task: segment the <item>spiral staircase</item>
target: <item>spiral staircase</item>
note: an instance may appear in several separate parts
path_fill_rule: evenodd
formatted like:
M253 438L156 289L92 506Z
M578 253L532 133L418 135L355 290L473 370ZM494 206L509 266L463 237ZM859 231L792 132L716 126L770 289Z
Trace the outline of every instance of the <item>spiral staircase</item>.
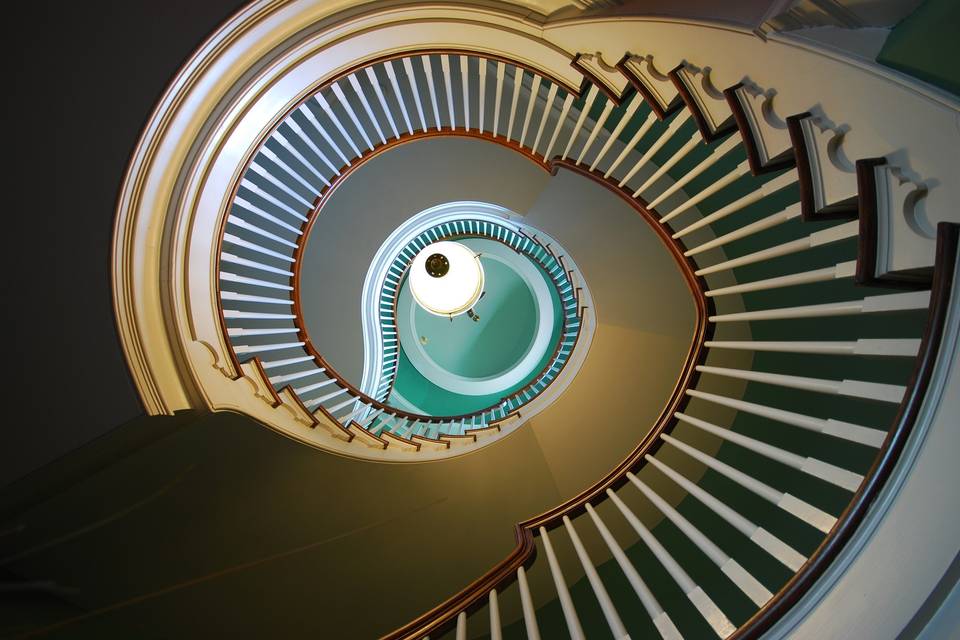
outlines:
M316 1L255 2L225 23L188 62L164 95L135 153L120 197L114 249L114 287L119 330L134 379L149 413L162 416L187 408L242 413L302 444L368 462L417 463L469 456L543 420L591 357L589 337L603 318L602 299L586 294L592 273L516 222L457 219L430 228L388 259L368 311L376 375L359 385L337 371L307 329L301 297L306 243L324 229L323 207L368 164L444 136L501 147L550 175L575 177L634 211L670 256L695 309L691 340L671 391L653 423L627 422L633 440L614 466L573 494L514 525L515 549L482 574L465 576L457 593L437 593L432 609L408 611L408 623L382 636L391 640L433 638L893 638L914 618L956 554L960 526L948 488L956 478L958 390L955 368L958 328L958 102L893 73L775 34L758 35L726 25L615 14L619 3L594 3L559 18L500 4L371 4L336 10ZM413 252L431 241L463 236L495 239L536 262L557 287L564 323L552 356L528 383L490 407L457 416L421 415L392 406L389 397L397 366L396 297Z

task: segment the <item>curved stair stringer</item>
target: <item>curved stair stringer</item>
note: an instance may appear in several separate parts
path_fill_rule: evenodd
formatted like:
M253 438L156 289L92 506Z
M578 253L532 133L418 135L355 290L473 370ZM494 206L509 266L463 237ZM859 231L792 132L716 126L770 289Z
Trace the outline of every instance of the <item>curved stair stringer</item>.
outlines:
M280 404L273 406L277 399L262 386L263 376L259 376L258 384L257 373L243 372L249 376L232 369L229 358L221 357L227 354L220 349L224 347L222 333L217 331L215 327L210 324L209 318L199 317L191 317L194 321L192 329L193 333L180 345L186 353L184 355L197 377L205 376L218 375L223 379L219 385L211 384L212 393L217 394L230 395L236 393L237 389L245 389L245 393L250 394L251 401L275 411L282 410L290 415L290 408L284 406L282 398ZM886 269L886 271L915 272L929 267L933 262L930 258L930 243L916 242L914 236L905 236L894 233L889 236L900 239L894 245L886 259L896 269ZM711 46L716 49L717 43L711 38L670 38L670 33L665 33L658 37L652 37L648 38L651 48L657 49L655 58L659 68L669 68L677 70L686 60L669 53L664 54L660 49L683 46L687 46L692 59L696 59L700 54L705 60L711 57L701 49ZM190 253L198 259L190 264L203 264L204 260L209 258L209 246L203 246L206 239L215 235L213 231L216 225L211 225L209 220L205 220L201 224L191 227L186 224L180 224L177 229L177 237L171 252L174 256L182 256L186 253ZM199 210L206 212L221 210L223 203L223 191L217 187L213 187L210 192L198 191L197 183L188 180L184 190L183 200L176 204L194 213ZM727 102L716 94L716 86L727 86L731 87L744 79L733 77L732 69L752 68L748 61L741 60L739 64L728 64L728 61L719 60L714 63L716 67L711 69L709 76L715 85L709 86L705 81L707 75L703 73L699 74L704 78L698 84L711 100ZM255 125L259 118L260 123L267 122L275 111L276 104L283 101L272 95L274 111L268 113L270 101L269 99L258 106L249 104L237 109L230 115L226 115L217 123L221 125L232 117L235 118L234 124L243 120L244 117L251 116L252 120L247 125L246 135L256 138L254 133L263 129ZM784 111L799 113L810 108L809 100L797 98L796 87L789 86L779 87L775 77L758 77L764 74L758 74L757 82L759 86L768 86L782 92L778 96L778 102L782 98L785 104L792 107ZM198 275L196 271L190 274L190 286L197 285L198 296L188 295L189 301L185 303L182 299L175 300L176 308L174 313L185 314L185 308L195 305L200 309L214 297L209 295L209 290L204 291L203 274L202 268ZM219 187L237 181L236 164L218 167L215 162L210 162L202 173L206 182L203 187L209 187L211 182L215 183L219 180ZM625 32L620 35L621 44L609 33L605 33L603 38L604 46L614 52L609 55L608 60L619 59L625 51L630 51L632 44L639 40L642 34ZM876 141L871 138L868 142L864 143L864 137L856 138L852 136L849 140L857 143L846 150L850 157L869 158L876 158L890 150L887 148L877 148ZM246 143L235 140L230 140L224 129L214 131L210 134L212 138L222 137L216 142L233 154L232 162L249 152L252 147L249 137ZM932 167L931 171L920 171L917 175L938 176L937 170L947 166L956 166L956 163L937 164L938 157L924 157L919 159L918 165L913 167L913 171ZM949 193L950 188L935 190L931 189L925 203L929 207L937 205L936 210L942 210L944 191ZM940 155L939 161L945 157L949 159L949 153L944 150L945 142L933 140L931 145L932 151L931 156ZM564 25L558 25L557 29L581 29L578 37L585 41L589 39L584 34L589 34L580 27L591 27L597 23L586 23L578 25L571 23ZM178 264L169 270L173 274L174 288L186 282L184 270ZM931 141L929 131L907 126L908 133L918 133L919 137L923 139L916 143L921 148L925 148L925 142ZM453 615L460 616L458 606L463 605L467 601L461 598L456 606L446 608L442 614L446 616L442 622L447 623L451 621ZM128 296L135 287L130 286L130 273L121 271L118 278L123 279L121 288ZM568 51L591 51L593 47L587 46L587 42L574 42L564 49ZM855 118L849 118L842 113L843 109L838 112L834 111L835 102L826 110L843 121L855 121ZM711 109L698 103L696 99L688 99L687 104L692 113L697 109ZM122 220L118 225L118 237L127 238L128 229ZM895 430L895 438L903 438L909 429L909 424ZM552 512L552 526L559 526L561 510ZM943 113L933 113L931 118L927 120L926 125L932 121L943 122ZM696 82L691 86L684 78L684 86L688 92L698 91ZM146 234L135 238L142 245L148 240L156 238ZM623 469L616 469L615 473L617 482L625 482L622 473ZM121 308L117 315L121 318L121 323L128 322L129 318L123 313L126 310ZM121 213L125 213L125 202L127 202L127 193L125 189L121 202ZM655 26L659 29L674 28L678 25L659 23ZM869 504L869 496L858 501L864 510ZM890 461L885 463L887 471L892 467L892 458L888 455L882 459ZM621 27L608 22L604 28L615 31ZM700 25L682 25L686 29L708 29ZM761 618L765 624L770 624L774 621L765 614ZM434 629L438 619L435 615L433 617L427 616ZM900 251L902 245L913 248L920 247L919 251L909 250ZM530 548L525 538L520 541L520 548ZM487 586L494 584L485 578L481 578L481 584ZM189 319L182 315L179 318L185 326L189 324ZM146 277L147 287L155 287L156 283L150 281L150 277ZM546 30L548 37L559 32L551 28ZM475 603L486 593L480 590L479 595L471 601ZM126 339L124 343L128 354L137 349L130 349ZM753 633L758 633L759 625L755 624L751 628ZM866 195L857 190L857 197L866 199ZM625 26L635 26L632 21L625 21ZM203 158L205 154L197 152L195 157ZM916 397L916 390L911 390L911 397ZM911 201L916 201L916 194L910 196ZM152 313L161 315L159 310L155 308ZM785 602L784 598L780 598L775 601L779 603ZM229 402L224 402L224 408L230 408ZM891 225L896 226L898 220L892 220ZM731 77L726 78L729 82L724 81L724 73ZM706 102L705 105L718 106L711 102ZM237 384L244 376L248 380ZM211 338L210 342L204 341L205 336ZM755 43L743 48L749 50ZM268 88L261 97L270 93ZM738 637L750 634L746 633L739 633ZM596 32L589 37L596 39ZM856 134L858 130L855 126L852 131ZM605 55L604 51L593 55ZM878 271L874 264L874 276ZM520 559L519 564L523 564L526 560ZM707 67L696 67L702 71ZM150 246L161 246L159 242ZM159 359L168 357L160 354ZM510 560L517 566L517 560ZM154 325L162 327L162 322ZM858 257L862 257L865 253L861 252ZM172 190L172 184L166 186ZM930 358L926 358L924 362L929 362ZM569 525L564 519L563 525ZM199 345L202 342L209 346ZM778 603L778 607L786 606ZM733 57L741 54L736 52ZM207 286L213 286L208 281ZM171 368L176 371L176 365ZM572 510L570 514L577 515ZM410 637L420 637L415 634ZM902 131L895 134L900 136ZM918 224L919 229L924 225ZM741 38L741 42L748 42ZM203 142L210 142L209 138ZM928 338L926 344L931 343ZM885 451L890 450L888 445ZM866 152L860 152L865 148ZM122 303L118 307L124 307ZM159 402L158 407L163 405ZM177 133L182 135L183 131ZM510 557L514 558L516 553ZM642 21L637 22L642 25ZM189 204L184 205L184 201Z
M824 198L819 207L808 201L804 206L805 213L814 215L823 206L852 210L857 192L856 159L885 158L893 178L881 190L897 197L882 197L881 209L889 203L887 220L879 226L878 275L908 273L930 268L934 261L936 224L940 221L960 222L960 214L953 204L960 199L960 188L950 177L948 168L960 165L960 128L956 127L960 106L955 98L873 64L798 45L774 36L766 42L738 28L664 18L620 18L616 19L566 20L547 24L543 36L567 50L592 52L609 62L619 60L631 82L648 85L651 93L670 99L681 85L691 95L686 106L706 122L746 124L754 129L753 142L744 137L754 173L779 159L786 162L787 138L782 125L790 116L812 114L817 125L828 132L826 147L818 153L832 160L813 168L813 175L823 182ZM901 196L900 190L927 192L922 202L916 193ZM695 73L709 68L709 75ZM906 201L905 209L896 200Z
M410 431L408 426L400 423L402 427L406 429L403 433L404 438L396 439L378 439L376 433L371 433L371 437L364 437L363 441L369 445L374 445L371 447L366 447L361 450L355 450L360 455L366 457L370 453L369 449L371 448L376 451L378 455L380 451L386 451L391 454L395 451L402 454L414 451L420 451L423 449L410 446L410 442L408 438ZM375 130L360 131L363 135L363 143L371 147L374 154L385 148L395 141L390 141L390 143L384 142L384 146L379 146L374 148L372 141L376 136L380 136L382 140L384 135L383 131L374 119ZM340 420L344 425L344 427L350 430L355 434L361 430L366 429L368 425L358 423L348 424L342 420ZM335 422L339 420L333 416L321 406L314 411L318 418L325 417ZM433 455L439 452L448 452L451 454L458 453L451 449L440 446L435 447L429 447L428 451ZM589 139L586 145L580 153L581 158L588 149L595 138L597 133L596 124L594 130L590 134ZM315 355L313 356L321 370L333 370L326 361ZM329 194L334 187L342 181L344 175L338 175L337 179L330 188L330 190L325 191L324 194ZM348 386L337 380L331 380L331 382L336 382L338 387L344 392L349 391ZM537 133L538 140L544 131L545 118L539 126ZM526 132L527 126L529 123L529 113L523 124L524 133L520 137L522 145L523 136ZM394 122L390 120L390 125L394 127L394 136L399 136ZM604 147L600 154L601 156L610 147L610 141ZM354 120L354 124L360 125L355 114L351 114L351 118ZM341 170L345 172L359 165L355 163L346 169ZM450 88L448 84L447 91L447 100L450 101ZM338 403L337 407L342 407L349 403L349 397L347 403ZM350 411L349 417L354 415L358 412L356 410ZM283 379L289 378L289 376L281 375L276 378ZM554 140L559 131L558 127L553 134ZM301 341L307 341L306 337L302 336L298 336ZM398 137L396 142L405 142L406 140ZM509 431L503 431L498 430L503 436ZM460 131L454 132L449 132L453 134L461 135ZM433 440L434 444L440 445L443 443ZM503 143L504 141L494 138L494 141ZM335 394L328 394L323 397L331 397ZM355 140L354 144L360 144L360 140ZM437 111L437 105L434 103L434 111ZM398 446L391 448L391 442ZM552 139L549 146L547 153L549 153L549 148L553 143ZM510 428L515 428L518 424L513 424ZM536 147L538 143L534 142L533 146ZM597 163L596 159L591 167ZM535 160L537 158L530 153ZM364 108L370 106L365 104ZM431 98L434 96L431 91ZM516 150L523 150L522 147ZM353 78L351 78L351 83L353 82ZM296 305L294 308L296 314ZM386 128L385 122L383 127ZM543 140L546 141L545 135ZM453 113L451 106L451 114ZM373 115L369 113L367 114L372 116ZM577 136L574 133L574 138ZM574 140L571 137L571 142ZM441 131L440 134L445 133ZM647 158L649 161L649 154Z
M938 275L933 276L933 264L903 271L882 273L878 264L877 229L890 218L902 214L913 230L924 236L915 206L928 192L922 183L903 177L908 171L892 167L884 157L856 160L854 167L854 190L845 198L833 196L824 208L836 218L858 220L859 249L857 253L855 281L862 285L900 285L921 290L934 286L934 301L917 368L893 430L866 483L860 486L851 508L800 574L730 638L757 637L777 621L812 583L838 551L875 496L882 479L892 472L896 454L913 425L909 415L924 390L930 366L930 350L936 350L943 330L943 306L948 303L950 277L944 273L954 268L956 227L942 226L938 252ZM764 90L743 81L715 95L710 91L708 73L701 73L703 93L695 98L690 76L681 72L690 67L684 62L668 76L694 118L706 142L718 140L735 126L743 138L753 176L795 166L801 177L801 205L804 219L821 219L809 186L810 175L823 182L845 180L831 175L843 172L843 131L827 146L823 155L829 162L815 164L795 132L796 122L810 117L807 113L785 119L772 108L775 89ZM459 600L458 632L464 612L475 609L481 601L471 596L495 590L533 559L533 528L526 523L517 526L518 548L532 549L527 559L515 551L505 562L433 612L385 638L416 638L437 626L420 626L438 613L451 625L453 617L444 616L452 600ZM730 117L714 127L716 116L706 117L706 98L723 103ZM624 54L616 68L626 76L630 53ZM606 93L621 83L605 80ZM600 52L590 56L595 65L603 59ZM594 69L587 77L596 82L601 82ZM653 111L662 118L663 104ZM654 57L644 59L652 68ZM580 53L574 62L583 65ZM639 82L634 75L628 82ZM654 94L648 89L643 96Z
M429 8L373 11L351 17L347 24L308 34L307 41L285 41L317 21L319 8L310 2L288 3L279 15L271 15L266 1L244 9L215 33L190 61L165 94L135 154L119 201L115 249L115 285L118 325L132 372L151 415L192 407L213 410L242 410L270 425L289 424L300 440L339 452L352 443L338 428L316 429L288 416L299 409L271 399L260 381L238 368L216 319L215 273L205 256L217 254L217 221L210 212L224 212L226 185L237 181L237 157L251 153L262 131L270 129L294 94L290 83L312 86L317 78L334 77L360 60L380 57L391 42L404 42L404 48L441 48L455 30L460 46L494 55L494 46L574 88L582 76L569 65L570 57L540 40L533 21L517 30L517 16L506 17L474 7L450 8L443 17ZM243 377L254 382L247 399L237 402L235 395L251 387L234 384ZM251 56L264 62L252 81L246 77ZM189 149L180 144L202 130L203 134ZM202 102L187 103L202 86ZM508 34L503 31L504 19L514 26ZM285 25L282 31L271 30L277 23ZM331 422L322 416L313 415L321 423ZM179 176L169 168L181 167ZM291 72L294 62L303 65Z
M953 351L946 352L946 362L937 355L944 333L948 306L956 308L957 298L952 297L953 271L957 265L957 226L943 224L940 234L937 268L934 277L931 309L916 370L905 395L895 424L866 480L859 487L851 505L831 529L830 535L783 590L770 599L747 624L729 633L730 638L757 638L790 613L791 607L807 593L843 549L844 542L857 535L856 526L867 514L884 480L894 473L898 453L902 450L910 435L934 368L948 367ZM466 615L487 605L482 596L499 591L530 566L536 556L535 536L538 528L545 526L549 529L558 526L559 514L579 515L588 500L584 495L575 500L561 505L547 513L516 526L517 549L490 572L479 578L458 595L385 638L420 638L427 634L441 633L456 620L458 631L465 623ZM595 501L600 492L591 490L587 494ZM793 620L780 625L798 624L796 614ZM609 188L616 189L616 184L608 182Z

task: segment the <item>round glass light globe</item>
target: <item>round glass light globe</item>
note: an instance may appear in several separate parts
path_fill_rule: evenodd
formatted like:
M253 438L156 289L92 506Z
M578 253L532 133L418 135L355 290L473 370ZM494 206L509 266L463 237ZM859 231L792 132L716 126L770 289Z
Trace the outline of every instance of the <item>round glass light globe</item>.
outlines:
M478 301L483 291L484 283L484 272L478 256L467 247L459 243L448 241L440 241L427 246L418 253L411 264L409 277L411 293L418 304L432 314L452 317L466 312ZM438 254L446 258L446 264L441 260L429 258ZM445 272L438 276L437 265L443 265Z

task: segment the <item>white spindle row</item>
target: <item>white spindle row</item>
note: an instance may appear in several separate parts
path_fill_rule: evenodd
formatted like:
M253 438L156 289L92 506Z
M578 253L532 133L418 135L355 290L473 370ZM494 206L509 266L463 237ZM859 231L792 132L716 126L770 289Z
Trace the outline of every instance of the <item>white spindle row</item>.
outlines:
M224 244L231 248L221 254L221 295L229 338L246 342L235 343L235 353L245 356L275 354L280 355L263 363L283 372L270 378L275 387L316 375L322 379L294 388L306 406L328 414L347 407L343 420L369 416L374 409L352 406L346 389L329 390L336 380L310 357L295 354L302 342L276 339L299 332L289 321L295 319L294 314L258 309L258 305L291 306L293 300L256 292L269 290L290 292L294 254L302 238L302 226L324 189L365 153L402 136L428 130L430 121L437 128L472 130L503 136L537 153L543 147L548 155L555 146L575 143L562 138L564 121L575 107L575 96L560 86L518 66L474 56L429 54L403 57L366 67L339 79L318 92L287 117L265 143L241 182L227 226L243 231L224 234ZM458 431L462 434L487 428L489 421L516 409L518 403L509 402L498 412L479 420L435 428L402 420L384 427L375 417L368 426L381 432L402 429L405 436ZM386 362L378 393L390 393L390 376L396 372L396 328L383 323L385 354L394 360ZM613 143L602 128L590 127L592 140L603 136L606 151ZM548 385L547 379L536 382L523 396L525 402ZM571 334L565 332L562 353L567 356L572 346ZM563 283L560 294L570 300L572 285ZM555 376L560 365L556 362L548 373ZM493 105L492 121L488 120L489 105Z
M793 168L763 180L752 175L736 133L705 146L687 109L662 121L637 93L618 104L592 84L582 97L535 72L508 63L459 54L428 54L390 59L340 78L298 107L270 137L242 180L228 219L221 262L221 294L228 335L237 354L259 356L275 387L291 384L308 408L324 411L377 436L408 443L468 436L485 430L542 391L550 381L542 379L489 414L441 422L404 417L356 398L304 351L288 307L292 261L314 202L352 162L385 143L432 129L478 133L504 139L544 160L572 159L582 168L597 172L634 198L652 198L647 206L696 264L696 274L706 280L706 297L722 302L745 293L746 310L710 313L718 335L705 343L710 359L696 366L703 386L722 379L744 382L749 390L776 388L889 407L903 399L907 387L843 374L833 362L883 357L884 364L916 357L921 345L917 335L850 335L857 327L848 324L834 336L783 335L733 338L718 333L734 323L757 323L756 327L815 319L819 328L847 315L869 319L909 317L929 306L928 291L816 297L808 292L851 283L858 269L853 256L839 257L859 234L858 221L842 221L827 227L804 228L799 203L772 205L791 198L799 178ZM796 573L808 560L793 541L752 513L732 507L668 456L695 461L738 489L758 496L792 517L799 529L825 536L835 526L839 512L800 490L797 496L722 453L732 450L768 466L772 462L818 486L852 494L863 484L863 471L825 461L832 457L797 453L775 439L775 429L799 429L804 438L878 450L887 436L882 424L827 416L818 407L790 409L706 386L684 390L691 405L675 413L661 452L647 453L624 489L603 493L615 508L605 517L590 503L583 517L565 517L537 531L545 560L528 569L548 571L554 592L542 596L532 590L527 568L517 569L520 623L528 638L540 638L537 606L555 597L570 638L585 638L576 598L565 576L582 572L612 636L629 638L626 617L597 569L597 553L608 553L662 638L680 638L685 621L671 616L613 531L612 517L622 518L636 537L630 542L644 545L719 638L736 630L713 586L668 547L619 494L632 490L667 519L753 607L761 608L781 585L766 584L720 542L644 473L662 477L746 538L750 550ZM769 432L743 433L700 416L700 407L722 407L769 425ZM816 374L766 369L763 357L780 353L824 362ZM501 638L507 625L503 588L486 592L490 637ZM574 283L558 280L565 268L543 248L546 270L557 278L563 301L575 300ZM736 351L757 354L751 368L726 366L712 357ZM724 443L718 453L708 453L686 436L696 433ZM395 354L399 345L394 324L383 322L385 353ZM570 354L577 334L574 329L563 334L561 354ZM467 613L456 616L455 637L467 637ZM383 289L395 297L402 268ZM781 269L785 259L804 260L802 269ZM738 277L744 267L765 274L752 280ZM598 533L602 546L590 547L586 531ZM560 557L576 558L575 566L562 567ZM561 543L573 549L570 557L557 552ZM713 211L699 211L712 201L722 202Z

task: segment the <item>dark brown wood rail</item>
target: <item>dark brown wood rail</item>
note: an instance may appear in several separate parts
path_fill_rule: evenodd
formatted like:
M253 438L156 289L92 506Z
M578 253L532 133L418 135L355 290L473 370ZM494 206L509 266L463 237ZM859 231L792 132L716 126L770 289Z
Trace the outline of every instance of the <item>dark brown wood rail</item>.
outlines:
M519 153L546 171L550 171L549 165L531 151L504 137L489 133L472 130L443 128L439 130L420 131L389 140L352 162L350 166L342 167L339 175L319 195L305 225L294 255L295 260L291 282L293 289L293 312L299 340L304 342L304 350L313 357L318 366L323 367L338 387L345 389L363 403L394 416L431 423L440 423L464 419L483 414L499 406L500 402L468 414L449 416L430 416L412 413L391 407L369 396L345 379L320 353L313 344L304 326L300 291L302 256L315 222L320 216L324 206L331 196L358 168L386 151L411 142L438 137L457 137L486 140L503 146Z
M594 181L620 196L650 225L676 261L698 307L695 335L679 378L661 414L633 450L620 463L590 487L565 502L514 525L515 547L508 556L454 595L402 627L384 636L384 640L414 640L447 628L461 611L479 608L489 591L514 581L517 569L535 560L535 535L540 526L551 529L559 525L563 517L579 515L587 504L606 500L606 489L624 485L626 472L641 467L644 456L658 449L661 435L675 426L674 412L682 411L687 402L686 390L697 384L696 366L705 361L707 350L703 343L711 337L712 301L704 295L705 283L695 275L694 261L683 256L684 244L674 239L642 200L635 199L601 174L566 160L547 160L501 136L460 129L443 129L400 136L376 148L349 166L319 195L299 247L303 246L319 210L337 187L362 163L400 144L437 136L456 136L482 139L513 149L549 172L566 169ZM960 225L941 223L938 228L937 247L928 317L916 363L899 411L863 482L830 531L799 571L762 607L729 637L733 640L758 639L793 606L826 571L865 518L894 469L914 427L930 383L942 343L960 244ZM814 211L810 167L799 122L809 113L787 118L800 184L803 219L850 218L860 217L862 228L857 270L864 282L887 284L871 279L875 252L869 231L876 213L875 188L867 184L868 171L876 161L859 162L859 202L836 203L822 211ZM756 141L732 104L733 119L712 132L676 68L669 75L706 141L718 139L738 125L749 153L756 155ZM378 408L383 407L347 383L313 350L316 361L330 371L339 387L351 389L360 400ZM435 417L419 416L384 407L393 415L426 421L450 421L474 415ZM429 53L465 54L489 57L481 52L451 51L405 51L389 58ZM770 169L759 165L757 157L750 157L752 174ZM340 77L360 68L388 58L367 61L343 73ZM295 267L294 292L299 291L299 272ZM580 89L561 85L572 94L581 95ZM915 285L924 283L926 274L917 274ZM300 303L296 297L294 307L299 319ZM300 338L313 349L305 332ZM286 117L286 113L277 119L277 126ZM669 114L656 112L661 119ZM236 356L229 350L237 368Z
M353 73L371 65L407 57L427 55L462 55L479 57L509 64L540 75L580 98L580 87L571 85L553 75L518 61L480 51L454 48L436 49L414 48L364 60L319 83L300 100L276 116L271 127L265 131L251 148L238 175L245 175L258 152L288 116L305 104L312 96ZM355 159L350 166L340 168L340 174L317 196L313 213L359 165L395 146L418 139L441 136L480 137L513 149L524 155L548 172L550 167L531 151L501 136L486 135L476 131L443 128L441 129L404 134ZM219 273L224 237L228 215L223 215L218 229L214 273ZM312 215L303 231L303 236L295 254L299 266L299 256L316 215ZM240 376L240 361L232 348L227 350L236 377ZM228 335L223 309L220 304L218 318L222 335ZM234 202L241 185L237 179L226 202ZM220 283L217 279L214 284L216 299L220 299ZM299 312L299 300L295 293L294 308ZM298 281L298 272L295 268L293 281Z
M942 341L960 245L960 225L940 222L928 318L914 370L892 426L863 482L829 533L797 573L762 607L726 640L757 640L795 604L823 574L857 529L893 471L915 424L932 376ZM640 466L644 455L656 450L660 434L673 426L672 413L683 409L686 388L694 387L697 377L695 367L707 353L701 343L691 346L692 366L685 367L671 400L656 423L633 452L602 479L573 498L541 514L515 525L517 547L507 558L459 593L407 625L385 636L381 640L403 640L416 638L446 628L459 612L479 606L490 589L501 587L515 579L516 568L533 561L535 530L541 526L550 529L557 526L565 515L572 517L584 511L586 503L602 502L606 498L605 489L624 485L626 472ZM612 182L604 179L596 173L564 161L554 163L555 168L565 167L591 178L620 193L628 202L632 199ZM639 201L632 204L641 216L645 210ZM528 557L523 558L522 551L531 548ZM654 214L646 212L650 219L656 219Z
M503 396L498 403L480 411L484 412L498 406L510 398L517 397L532 386L553 366L553 362L561 349L563 332L547 362L532 378L528 384L507 396ZM519 236L537 244L553 257L548 244L542 244L534 235L533 239L521 230L513 232ZM395 325L397 324L398 302L399 298L398 292L394 294L391 310ZM579 303L579 292L582 288L578 287L574 289L578 320L582 320L583 309ZM517 251L507 241L491 236L483 236L484 239L499 243L511 249ZM442 237L445 239L476 237L467 235L455 234ZM567 271L564 267L564 274L573 287L572 270ZM388 387L387 395L394 385L395 375ZM562 256L554 257L563 268ZM575 338L574 349L579 339L579 330ZM405 276L405 270L398 280L402 281ZM567 365L565 360L558 373ZM564 318L564 331L568 328ZM547 271L546 265L541 264L545 272ZM553 279L548 272L547 276Z
M533 562L535 552L534 535L541 526L549 530L561 524L564 515L572 517L584 511L586 503L597 503L606 499L606 489L622 486L626 481L626 472L640 468L645 455L655 452L660 445L659 435L671 428L676 422L673 413L683 410L689 399L685 390L695 385L699 376L696 367L704 362L707 350L703 343L712 336L712 326L707 320L713 312L713 301L705 296L706 282L695 274L696 268L693 260L683 255L686 248L681 241L673 239L655 213L647 209L645 202L634 198L611 179L604 178L600 171L592 171L569 160L554 160L549 163L553 174L562 169L574 172L603 186L619 196L645 220L670 253L680 271L696 305L696 318L693 338L674 390L657 419L633 450L617 466L586 490L547 511L515 525L516 548L507 557L461 591L404 626L384 636L381 640L397 640L418 639L445 629L461 611L479 606L490 591L514 580L517 568Z

